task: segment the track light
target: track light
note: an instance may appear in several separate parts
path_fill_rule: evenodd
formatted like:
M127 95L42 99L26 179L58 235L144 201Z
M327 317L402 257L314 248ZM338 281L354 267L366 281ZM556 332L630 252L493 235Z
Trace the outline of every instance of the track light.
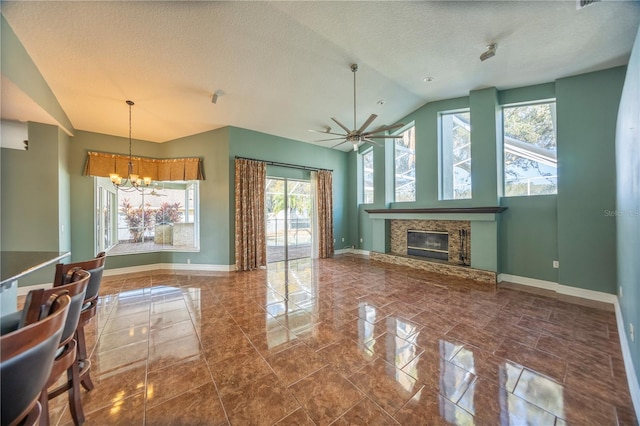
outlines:
M211 100L212 103L215 104L217 103L218 97L222 95L224 93L220 90L216 90L213 94Z
M487 50L481 54L480 59L482 61L484 61L494 56L496 52L497 48L497 43L493 43L488 45L487 46Z

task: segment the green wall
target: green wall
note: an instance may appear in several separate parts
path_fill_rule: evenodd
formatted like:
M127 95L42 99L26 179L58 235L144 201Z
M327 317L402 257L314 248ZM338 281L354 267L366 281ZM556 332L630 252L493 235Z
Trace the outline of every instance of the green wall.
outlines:
M392 170L392 149L374 148L374 164L375 202L371 205L360 204L360 198L352 199L357 206L358 239L363 238L362 249L371 250L371 221L364 210L373 207L472 207L500 205L510 208L498 220L498 272L615 294L615 220L604 217L603 211L615 207L615 187L614 140L616 116L625 68L618 67L597 72L560 79L556 82L499 91L494 88L473 91L466 97L429 103L402 119L403 123L414 122L416 127L416 201L412 203L393 203L385 194L389 193L384 170ZM501 105L555 98L557 102L559 186L557 195L529 197L502 197L502 140ZM438 112L469 108L471 112L473 198L468 200L438 200ZM359 172L349 185L359 188L361 176ZM553 260L560 260L560 269L553 269ZM492 241L477 241L473 244L496 244ZM353 165L358 158L349 157Z
M229 128L223 128L175 140L162 144L162 157L203 157L203 161L205 180L200 182L200 253L174 252L162 252L162 262L169 263L187 263L188 258L192 264L227 265L235 263L229 260L229 242L233 237L233 233L229 227L229 188L228 184L229 166L227 159L229 154Z
M500 205L508 208L501 216L500 236L499 243L499 269L501 273L553 282L558 282L558 269L552 268L552 262L558 259L557 224L557 198L554 194L534 197L505 197L501 199Z
M598 72L580 75L556 81L558 144L558 186L557 203L558 225L558 252L560 263L558 274L558 284L616 294L616 228L615 219L604 215L605 210L614 210L616 201L615 140L617 114L626 67L618 67Z
M619 301L627 338L636 373L636 378L640 378L640 340L638 333L640 326L640 167L640 31L638 31L628 67L618 114L616 137L617 202L614 216L617 222L617 269L618 285L622 292ZM636 331L635 342L630 339L629 324L633 324Z
M69 185L65 170L66 160L60 163L55 159L66 158L68 137L60 135L58 127L39 123L28 123L29 150L20 150L4 148L0 149L2 179L0 184L1 226L0 230L2 250L27 251L50 251L69 250L70 232L68 213ZM45 268L21 280L19 285L47 282L53 280L53 268Z

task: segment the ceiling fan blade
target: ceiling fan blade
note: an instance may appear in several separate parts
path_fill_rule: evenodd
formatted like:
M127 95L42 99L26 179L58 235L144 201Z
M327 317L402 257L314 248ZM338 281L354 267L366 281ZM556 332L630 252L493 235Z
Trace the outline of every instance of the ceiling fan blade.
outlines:
M342 128L345 132L349 133L352 131L349 129L344 125L335 119L336 118L331 117L332 120Z
M324 131L319 131L310 129L309 132L319 133L322 134L326 134L340 136L347 136L342 134L332 132Z
M335 148L349 141L346 140L345 138L345 140L331 147L331 148Z
M405 125L401 123L397 123L399 124L396 124L388 126L384 126L375 130L376 131L368 132L371 134L377 133L385 131L392 130L403 127Z
M380 147L384 146L377 142L367 138L363 138L363 141L366 143L372 144Z
M375 114L371 114L369 117L362 125L358 130L358 133L362 133L377 117L377 115Z
M318 142L331 141L344 139L346 140L344 136L342 136L340 137L324 139L315 141L312 142Z

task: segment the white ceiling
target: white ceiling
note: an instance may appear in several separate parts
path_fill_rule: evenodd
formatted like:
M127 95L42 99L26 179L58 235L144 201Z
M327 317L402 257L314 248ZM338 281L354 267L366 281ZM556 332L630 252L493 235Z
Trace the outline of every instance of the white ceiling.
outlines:
M121 136L128 136L128 110L124 100L133 99L133 138L160 142L231 125L311 143L323 137L307 130L337 127L329 118L334 117L351 128L353 121L353 81L350 64L359 63L357 94L358 126L372 113L380 115L371 128L395 122L426 102L467 95L470 90L493 86L503 89L552 81L561 77L626 64L640 20L640 3L625 1L604 1L577 11L575 1L530 1L337 2L187 2L2 1L2 13L24 45L76 129ZM497 56L482 63L478 58L489 42L498 42ZM3 92L3 118L33 120L9 111L29 108L9 108ZM215 90L223 91L215 105L210 101ZM427 75L435 79L430 84L422 81Z

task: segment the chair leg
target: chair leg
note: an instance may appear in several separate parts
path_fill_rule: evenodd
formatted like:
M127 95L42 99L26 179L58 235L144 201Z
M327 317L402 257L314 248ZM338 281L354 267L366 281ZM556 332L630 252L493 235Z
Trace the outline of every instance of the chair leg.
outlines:
M68 396L71 415L75 425L78 426L84 423L85 419L80 396L80 380L78 367L78 363L74 362L71 368L70 367L67 371L68 382L72 385L68 391Z
M87 391L91 391L94 387L90 375L90 364L88 364L86 345L85 339L84 328L83 326L79 326L76 331L76 339L78 346L78 360L83 363L83 371L86 367L88 369L82 372L81 384Z
M41 406L40 425L41 426L49 426L49 421L48 400L47 389L45 389L41 392L39 401Z

